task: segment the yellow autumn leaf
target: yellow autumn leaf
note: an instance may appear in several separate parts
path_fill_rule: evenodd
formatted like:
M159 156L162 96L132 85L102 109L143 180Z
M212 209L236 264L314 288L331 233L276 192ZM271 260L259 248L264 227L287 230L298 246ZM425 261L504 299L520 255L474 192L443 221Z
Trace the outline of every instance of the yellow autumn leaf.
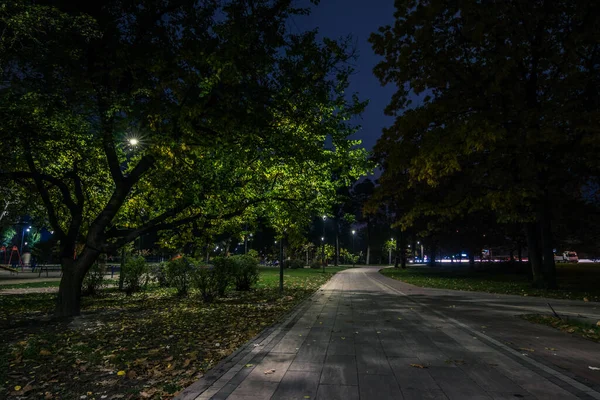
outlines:
M127 373L125 371L121 370L117 372L117 376L123 376Z
M16 391L20 391L22 387L17 385L17 386L14 387L15 392Z
M40 355L44 356L48 356L51 355L51 352L45 349L42 349L39 354Z

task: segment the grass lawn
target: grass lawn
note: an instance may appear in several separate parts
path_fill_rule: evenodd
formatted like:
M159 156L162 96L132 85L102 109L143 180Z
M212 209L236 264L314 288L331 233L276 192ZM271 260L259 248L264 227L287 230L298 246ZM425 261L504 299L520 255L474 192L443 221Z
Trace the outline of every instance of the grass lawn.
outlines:
M43 282L33 282L13 284L4 284L0 285L0 291L6 289L20 289L35 288L39 288L58 287L60 282L61 281L45 281Z
M544 290L531 288L528 276L508 271L502 266L493 270L481 270L471 271L463 266L454 268L445 266L443 268L435 267L415 266L405 270L397 269L385 269L380 272L384 275L416 286L447 289L532 296L600 302L600 264L558 264L557 271L559 290Z
M127 297L113 288L106 289L97 297L83 298L82 317L70 322L51 321L47 316L53 309L54 294L42 293L0 296L0 398L88 399L135 398L169 398L195 381L206 371L245 342L282 317L288 311L313 293L335 273L343 269L330 267L324 275L320 270L285 270L285 297L278 296L278 282L279 270L275 268L262 268L257 289L249 292L232 292L211 304L206 304L194 293L187 298L177 298L172 290L153 287L144 292Z
M582 337L596 342L600 342L600 321L595 325L571 319L561 319L553 316L549 316L533 314L529 314L525 315L521 315L520 317L530 322L549 326L567 333Z

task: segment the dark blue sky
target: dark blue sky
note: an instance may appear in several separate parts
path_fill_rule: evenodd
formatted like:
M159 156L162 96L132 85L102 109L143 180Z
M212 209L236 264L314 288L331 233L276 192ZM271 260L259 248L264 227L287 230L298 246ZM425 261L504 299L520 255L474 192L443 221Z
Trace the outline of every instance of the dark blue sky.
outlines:
M320 4L314 8L311 16L293 19L300 30L305 30L318 28L321 35L332 38L339 38L351 35L356 46L358 57L355 74L351 78L350 92L357 92L361 100L369 99L369 104L362 116L362 120L358 121L363 128L356 134L356 138L363 140L364 147L370 150L380 136L383 127L391 125L393 119L384 115L384 109L396 88L391 86L382 87L371 71L380 58L374 54L368 41L370 34L376 31L379 26L393 24L394 0L321 0Z

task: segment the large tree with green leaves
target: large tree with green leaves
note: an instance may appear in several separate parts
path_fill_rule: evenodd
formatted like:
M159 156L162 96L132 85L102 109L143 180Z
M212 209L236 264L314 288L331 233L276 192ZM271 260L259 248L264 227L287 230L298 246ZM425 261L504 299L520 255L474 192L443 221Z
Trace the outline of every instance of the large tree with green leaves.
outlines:
M355 130L347 121L365 106L354 97L349 102L344 93L351 70L346 62L351 54L345 43L329 40L317 41L315 32L292 34L285 29L289 16L307 13L285 0L226 1L206 0L163 0L159 1L121 0L86 2L52 0L33 2L23 0L4 5L0 10L0 71L3 83L0 89L0 150L11 158L0 167L0 175L39 195L50 225L60 241L63 276L58 295L57 315L68 316L79 314L81 281L101 253L112 252L142 235L195 223L196 228L236 216L304 203L325 206L335 197L336 189L364 171L365 151L356 148L357 142L346 139ZM330 179L332 170L342 171L337 182Z
M395 25L383 27L370 37L374 50L385 58L374 69L382 84L393 83L399 88L385 112L397 117L393 126L383 133L380 156L392 166L393 173L404 169L408 177L407 188L424 183L438 193L443 193L442 202L414 203L422 215L461 215L481 210L493 210L500 222L520 222L525 224L535 285L543 285L542 271L548 286L556 286L554 270L552 224L565 208L562 199L581 195L581 188L598 177L600 140L598 135L600 100L598 89L600 81L600 3L586 0L565 1L521 0L506 2L455 2L446 0L396 1ZM420 104L411 109L411 99L419 98Z

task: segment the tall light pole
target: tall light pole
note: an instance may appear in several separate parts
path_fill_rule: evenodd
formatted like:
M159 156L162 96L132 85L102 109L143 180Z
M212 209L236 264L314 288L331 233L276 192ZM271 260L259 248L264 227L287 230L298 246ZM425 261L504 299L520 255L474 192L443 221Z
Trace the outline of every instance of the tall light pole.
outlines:
M321 237L322 247L322 264L323 274L325 271L325 257L324 246L324 242L325 238L323 237Z
M354 230L352 230L352 252L353 268L355 265L355 251L354 240L356 231Z
M392 247L390 244L389 249L389 259L388 264L391 265L392 251ZM395 238L391 238L391 241L393 245L394 239Z
M418 240L417 245L420 245L420 256L421 262L424 262L423 248L423 244L419 243L421 242L419 241Z
M31 228L31 226L29 226L26 230L24 226L22 230L22 235L20 249L20 253L22 257L23 250L23 246L25 231L29 232Z
M321 238L322 246L322 262L323 274L325 271L325 222L327 218L326 215L323 215L322 220L323 218L323 230L322 228L323 234Z

